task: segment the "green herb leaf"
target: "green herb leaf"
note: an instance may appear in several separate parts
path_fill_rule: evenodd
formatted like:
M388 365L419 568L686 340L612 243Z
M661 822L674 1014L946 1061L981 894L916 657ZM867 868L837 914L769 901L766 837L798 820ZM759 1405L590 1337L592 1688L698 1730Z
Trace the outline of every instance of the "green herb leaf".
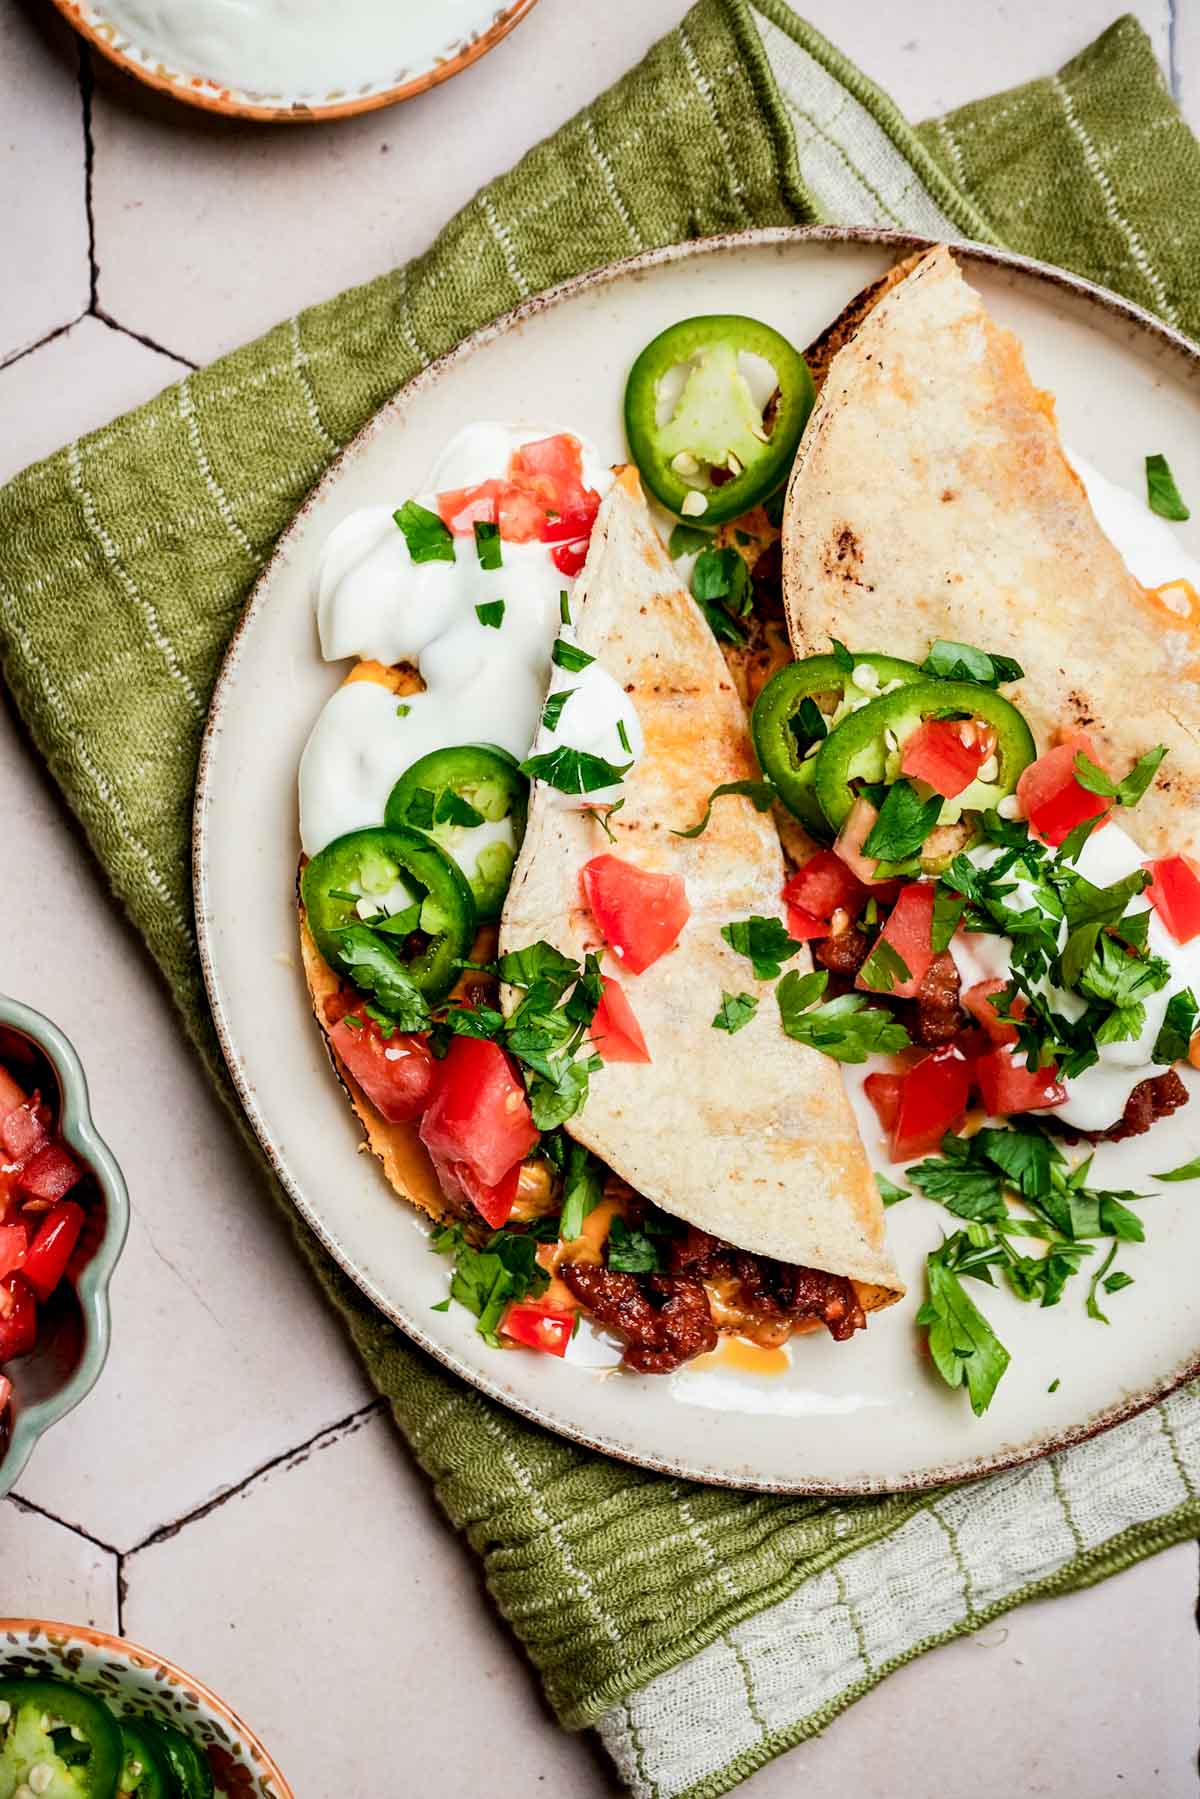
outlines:
M788 718L787 725L795 743L797 757L803 760L814 745L824 740L828 733L828 726L824 715L811 696L805 696L796 712Z
M876 942L861 970L861 978L865 987L875 992L892 993L898 981L905 982L911 978L911 971L891 943L881 936Z
M973 1412L979 1417L987 1409L1011 1357L966 1292L953 1263L961 1245L967 1241L964 1233L958 1233L927 1257L928 1296L917 1314L916 1323L927 1330L931 1357L939 1373L950 1387L966 1386Z
M754 915L747 919L732 921L721 929L721 936L735 952L751 960L755 977L760 980L775 979L780 973L782 963L797 954L803 947L803 943L791 938L781 920L775 917Z
M416 564L434 561L455 561L455 551L453 535L438 515L410 499L392 515L405 538L411 561Z
M505 614L506 602L502 599L477 604L475 608L476 615L479 621L483 626L495 629L499 629L502 625Z
M1148 506L1158 515L1175 522L1182 522L1190 519L1190 510L1180 495L1171 470L1164 455L1158 453L1145 456Z
M560 622L566 626L571 626L571 618L568 590L560 590Z
M581 1144L570 1142L566 1150L566 1163L563 1173L563 1196L558 1233L562 1240L570 1242L579 1238L585 1220L603 1198L604 1170L602 1164Z
M854 658L844 644L835 638L831 637L831 649L836 665L841 672L852 676L855 664Z
M617 731L618 739L623 750L628 755L632 755L631 745L624 720L618 719L617 724Z
M882 1203L885 1209L899 1203L911 1195L911 1190L900 1187L880 1173L876 1171L875 1179Z
M468 801L448 785L439 792L434 809L433 819L435 824L446 824L466 828L474 828L484 823L484 815Z
M930 1158L906 1169L906 1176L931 1199L942 1204L957 1216L980 1222L1002 1222L1009 1214L1003 1195L1001 1175L993 1169L977 1165L961 1164L940 1158Z
M428 831L432 828L436 796L432 789L419 786L412 790L405 805L404 814L405 822L416 829Z
M476 551L480 567L485 570L494 570L502 567L502 554L501 539L498 524L482 520L476 520L473 527Z
M1200 1155L1174 1169L1153 1175L1154 1179L1165 1182L1180 1182L1200 1179Z
M1121 807L1131 807L1137 804L1150 785L1157 770L1167 753L1167 746L1159 745L1141 757L1122 780L1115 782L1082 751L1075 753L1074 766L1076 781L1087 790L1102 797L1111 798Z
M893 783L887 792L877 818L863 846L864 855L881 861L900 862L918 853L938 821L944 801L937 793L922 801L911 781L902 778Z
M451 1225L430 1239L436 1252L454 1257L450 1296L477 1317L477 1332L493 1345L497 1343L496 1330L509 1304L542 1295L549 1283L549 1276L536 1260L537 1241L533 1236L503 1229L492 1234L483 1250L473 1247L460 1225Z
M698 557L692 575L692 593L700 602L719 602L729 614L744 617L751 609L753 596L749 570L746 561L734 547L726 547L718 549L705 549Z
M620 782L632 764L614 765L602 758L567 746L562 746L552 751L532 757L520 764L521 772L532 778L540 779L564 793L588 793L600 790Z
M338 957L356 988L373 994L377 1003L402 1032L414 1032L427 1028L430 1022L428 1005L403 963L377 934L366 925L348 926L338 933Z
M732 1035L749 1023L758 1011L759 999L747 993L733 994L723 990L721 1004L712 1021L712 1028L722 1030Z
M1107 1256L1097 1269L1091 1280L1086 1305L1087 1315L1093 1320L1109 1324L1110 1321L1100 1308L1097 1299L1098 1288L1116 1256L1118 1244L1114 1243Z
M935 887L931 936L931 946L936 956L947 950L961 921L966 905L966 899L940 880Z
M556 732L562 712L567 702L578 689L571 688L549 695L543 709L541 723L548 732Z
M759 813L768 812L776 797L775 789L769 781L740 780L719 785L710 793L703 815L697 824L682 830L672 830L672 834L689 839L697 837L703 833L710 821L714 802L719 798L729 795L738 795L750 799Z
M668 542L668 552L672 559L677 560L705 549L711 541L709 532L687 523L682 522L676 524L671 532Z
M504 983L529 990L538 983L545 983L554 989L555 997L561 996L579 975L579 965L542 939L524 948L504 954L489 969Z
M1169 1066L1188 1057L1191 1040L1200 1025L1200 1006L1192 989L1182 989L1171 996L1152 1053L1153 1063Z
M1060 863L1076 863L1092 833L1105 821L1104 813L1099 813L1083 821L1069 832L1058 849L1057 858Z
M595 661L594 657L561 637L555 640L551 654L553 664L567 672L574 673L581 672Z
M401 718L409 716L412 710L411 704L401 703L396 706L396 717Z
M806 1044L837 1061L854 1064L863 1063L870 1055L894 1053L909 1046L911 1040L905 1027L883 1008L870 1006L862 993L848 993L814 1008L813 1003L825 989L828 974L823 970L804 975L794 970L785 975L775 991L783 1030L790 1038Z
M622 1217L614 1216L607 1244L607 1265L612 1270L634 1274L658 1272L662 1265L661 1245L643 1228L631 1228Z
M1020 664L1006 656L988 653L970 645L939 639L932 644L921 671L942 679L971 682L991 687L1021 679L1024 672Z

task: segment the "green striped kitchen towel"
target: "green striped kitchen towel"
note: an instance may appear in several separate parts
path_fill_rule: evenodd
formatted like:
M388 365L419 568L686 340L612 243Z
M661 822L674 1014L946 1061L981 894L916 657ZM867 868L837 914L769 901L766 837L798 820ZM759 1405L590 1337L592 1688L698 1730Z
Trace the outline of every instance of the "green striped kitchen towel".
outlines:
M640 66L473 200L415 263L310 310L18 477L0 496L0 653L17 704L124 904L157 959L216 1081L225 1082L198 976L188 875L190 807L203 714L227 639L270 547L333 455L397 387L468 332L538 289L627 253L691 236L800 221L866 222L996 242L1063 264L1116 289L1193 334L1200 332L1200 153L1166 93L1139 25L1123 18L1057 75L912 129L885 95L777 0L701 0ZM450 1514L483 1560L490 1589L538 1668L565 1724L597 1724L625 1782L641 1796L715 1795L827 1721L896 1665L1029 1596L1085 1585L1198 1529L1200 1400L1189 1391L1070 1453L954 1491L843 1503L709 1491L623 1467L542 1433L464 1389L413 1351L299 1231L297 1236Z

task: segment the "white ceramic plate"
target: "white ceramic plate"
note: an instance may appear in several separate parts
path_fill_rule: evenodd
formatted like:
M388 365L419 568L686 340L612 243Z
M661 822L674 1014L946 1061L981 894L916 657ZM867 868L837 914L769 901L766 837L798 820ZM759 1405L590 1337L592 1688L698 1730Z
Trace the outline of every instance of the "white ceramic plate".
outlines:
M765 319L799 345L810 341L854 293L915 243L895 235L832 229L768 231L669 249L584 278L524 307L425 372L375 418L314 491L258 584L216 690L201 768L196 811L196 903L205 976L229 1066L253 1125L290 1195L329 1250L381 1310L439 1359L485 1392L555 1430L633 1461L702 1480L798 1492L897 1490L966 1477L1036 1455L1119 1420L1200 1370L1200 1292L1185 1272L1200 1260L1200 1208L1189 1185L1165 1189L1144 1208L1148 1240L1121 1258L1137 1283L1111 1299L1112 1328L1086 1320L1078 1290L1054 1310L1022 1305L1004 1291L979 1295L1014 1360L983 1420L929 1371L915 1326L925 1253L939 1241L948 1215L917 1196L888 1213L891 1236L910 1295L845 1345L818 1334L796 1340L787 1373L751 1376L721 1364L658 1378L605 1373L528 1354L489 1351L463 1309L430 1310L445 1292L445 1266L426 1249L420 1223L389 1188L373 1159L356 1153L361 1133L331 1072L296 961L296 765L314 717L344 672L318 658L309 589L322 540L354 508L400 501L418 487L442 444L471 419L537 415L569 423L615 461L624 455L619 402L633 355L664 326L693 313L742 312ZM1020 260L964 248L962 260L996 316L1022 336L1034 378L1056 394L1065 437L1114 479L1138 491L1146 451L1166 451L1184 493L1200 493L1200 356L1182 340L1114 298ZM1174 1167L1196 1152L1196 1104L1154 1128L1154 1167ZM1194 555L1200 548L1200 525L1180 534Z

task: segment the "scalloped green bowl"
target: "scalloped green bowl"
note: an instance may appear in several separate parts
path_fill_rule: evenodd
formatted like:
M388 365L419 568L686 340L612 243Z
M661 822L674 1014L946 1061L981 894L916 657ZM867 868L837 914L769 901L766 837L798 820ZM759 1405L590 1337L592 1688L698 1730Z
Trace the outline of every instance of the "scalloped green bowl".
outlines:
M0 1498L13 1488L40 1437L80 1402L95 1385L107 1357L110 1334L109 1283L128 1231L129 1205L127 1189L119 1166L97 1130L91 1114L86 1077L78 1055L62 1031L49 1019L21 1002L0 994L0 1024L31 1042L51 1066L59 1087L58 1125L63 1138L95 1180L102 1217L92 1207L85 1230L86 1258L73 1282L73 1303L56 1298L46 1312L47 1325L31 1355L9 1365L7 1371L14 1384L13 1422L8 1442L0 1455Z

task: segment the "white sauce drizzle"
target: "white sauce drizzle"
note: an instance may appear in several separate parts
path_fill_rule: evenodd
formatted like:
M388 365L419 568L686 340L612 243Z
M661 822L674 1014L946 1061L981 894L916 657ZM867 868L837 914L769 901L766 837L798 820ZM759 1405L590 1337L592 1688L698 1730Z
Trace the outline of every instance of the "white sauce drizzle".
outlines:
M299 776L301 840L309 857L348 831L381 824L390 788L411 763L435 750L471 742L494 743L524 760L535 740L552 671L556 690L574 687L554 733L540 732L539 752L566 745L621 765L630 760L619 741L618 724L623 722L635 760L642 752L641 728L630 699L597 663L575 675L551 667L554 638L573 636L560 619L560 594L574 585L555 568L547 544L502 542L502 567L487 571L480 566L473 538L455 537L455 560L414 563L390 508L380 505L354 513L334 529L323 548L317 576L316 609L322 656L330 662L350 658L417 665L426 690L400 698L377 682L361 679L339 688L320 713L301 758ZM510 455L523 444L556 434L553 428L482 423L461 430L441 455L418 502L434 511L436 493L465 488L505 473ZM612 478L585 444L583 462L584 483L603 494ZM508 840L502 824L462 834L471 844L470 864L489 843ZM607 804L620 795L615 788L586 795L558 795L565 805ZM482 623L475 608L502 599L506 608L499 628Z

